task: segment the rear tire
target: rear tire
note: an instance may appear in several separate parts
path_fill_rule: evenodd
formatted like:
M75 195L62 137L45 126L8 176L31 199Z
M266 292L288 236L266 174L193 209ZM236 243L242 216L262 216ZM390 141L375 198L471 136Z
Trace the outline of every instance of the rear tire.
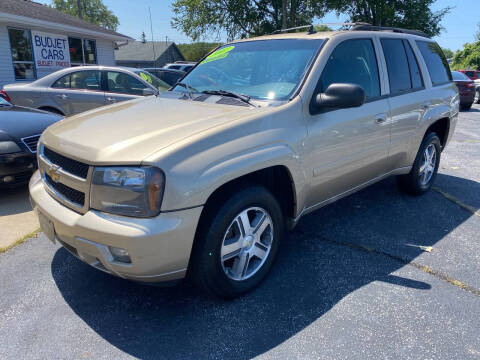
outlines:
M189 274L195 285L210 294L225 298L234 298L255 288L265 277L273 264L284 230L284 221L281 208L276 198L264 187L256 186L248 186L214 208L206 209L207 213L202 219L192 253L192 260L190 265Z
M474 103L479 104L480 104L480 88L477 88L475 94Z
M422 195L430 189L435 180L437 174L440 161L441 149L441 143L436 133L429 133L423 140L418 152L412 168L409 174L397 176L397 180L400 190L414 196Z

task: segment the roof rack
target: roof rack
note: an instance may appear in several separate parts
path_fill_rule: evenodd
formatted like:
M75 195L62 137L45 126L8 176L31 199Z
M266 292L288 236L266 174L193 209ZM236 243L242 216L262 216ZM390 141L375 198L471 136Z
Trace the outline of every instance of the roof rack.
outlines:
M276 34L288 32L293 30L304 29L309 28L308 33L311 34L316 33L312 24L309 25L307 25L283 29L276 30L270 34Z
M327 23L313 24L283 29L276 30L270 34L272 35L275 34L286 33L295 30L304 29L308 29L307 34L316 34L315 26L339 26L344 28L344 30L357 31L380 31L400 33L415 35L423 37L430 38L427 34L421 31L417 30L413 30L394 27L376 26L368 23L362 22L353 22L351 23L345 22L341 23Z
M376 26L366 23L357 23L352 26L350 30L353 31L382 31L389 32L402 33L420 36L423 37L430 38L427 34L421 31L417 30L413 30L393 27Z
M313 24L295 27L283 29L275 30L275 31L271 33L271 35L289 32L294 30L303 29L308 29L307 33L310 34L315 34L316 32L315 27L320 26L338 26L345 27L345 28L363 24L369 25L369 24L357 22L358 23L353 23L341 22L337 23L331 22L333 23L325 23Z

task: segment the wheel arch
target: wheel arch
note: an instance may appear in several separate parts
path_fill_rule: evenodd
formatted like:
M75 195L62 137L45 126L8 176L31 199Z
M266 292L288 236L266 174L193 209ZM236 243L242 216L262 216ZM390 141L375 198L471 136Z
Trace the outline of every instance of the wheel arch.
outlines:
M279 202L283 212L285 219L295 218L297 211L297 196L295 183L290 169L284 165L274 165L239 176L224 183L215 189L209 196L204 206L199 222L200 225L206 216L220 206L228 197L231 193L236 191L240 188L248 186L263 186L273 194Z

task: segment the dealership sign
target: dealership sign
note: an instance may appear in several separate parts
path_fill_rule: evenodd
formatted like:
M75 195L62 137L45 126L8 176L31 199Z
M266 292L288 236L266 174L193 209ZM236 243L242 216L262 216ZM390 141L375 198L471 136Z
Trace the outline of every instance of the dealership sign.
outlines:
M32 41L34 50L35 62L37 70L43 70L54 71L70 67L70 57L68 37L62 35L58 35L46 33L32 31Z

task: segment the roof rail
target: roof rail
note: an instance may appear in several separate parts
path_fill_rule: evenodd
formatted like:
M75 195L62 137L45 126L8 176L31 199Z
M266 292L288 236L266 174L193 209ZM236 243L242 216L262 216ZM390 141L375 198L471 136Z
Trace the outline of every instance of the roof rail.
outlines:
M423 37L430 38L427 34L421 31L417 30L413 30L394 27L375 26L370 24L364 23L357 23L352 26L351 31L382 31L389 32L402 33L420 36Z
M307 29L308 27L308 34L312 34L316 33L315 27L320 26L339 26L347 29L358 25L371 25L366 23L358 22L333 22L329 23L322 23L306 25L289 28L276 30L275 31L271 33L271 35L289 32L294 30L303 29Z
M312 24L309 25L307 25L295 27L284 29L275 30L275 31L271 33L271 35L276 34L288 32L293 30L304 29L309 28L308 33L311 34L316 33Z

